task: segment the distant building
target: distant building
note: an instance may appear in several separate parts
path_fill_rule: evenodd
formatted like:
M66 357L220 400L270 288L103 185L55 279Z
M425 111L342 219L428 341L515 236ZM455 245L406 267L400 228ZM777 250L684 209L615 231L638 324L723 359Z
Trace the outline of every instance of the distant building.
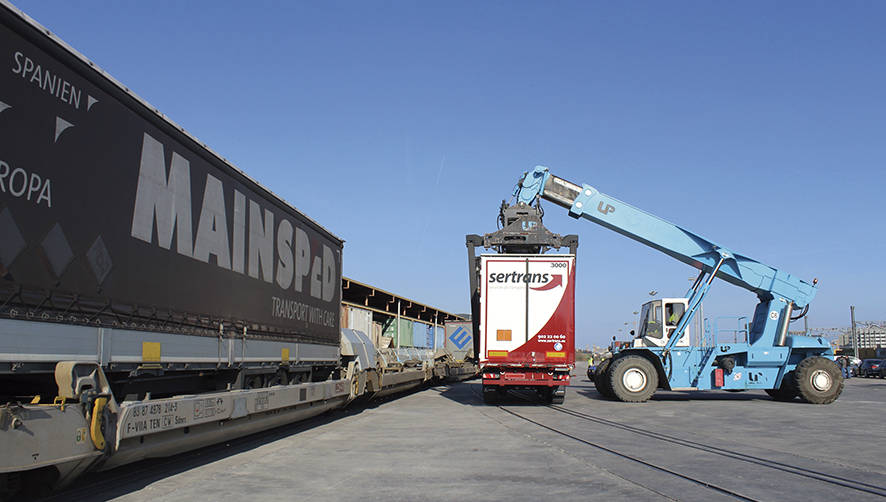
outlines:
M856 329L859 349L886 347L886 329L880 327L872 326L870 327L857 327ZM852 341L851 330L847 330L844 334L840 335L839 340L839 346L847 348L851 348L853 345Z

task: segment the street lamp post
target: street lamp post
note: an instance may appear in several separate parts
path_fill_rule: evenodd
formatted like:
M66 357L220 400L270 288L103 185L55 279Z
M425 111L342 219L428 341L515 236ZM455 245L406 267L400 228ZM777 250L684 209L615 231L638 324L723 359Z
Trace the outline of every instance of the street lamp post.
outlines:
M851 331L853 347L853 356L858 358L858 338L856 329L855 312L855 306L851 304L850 308L851 322Z

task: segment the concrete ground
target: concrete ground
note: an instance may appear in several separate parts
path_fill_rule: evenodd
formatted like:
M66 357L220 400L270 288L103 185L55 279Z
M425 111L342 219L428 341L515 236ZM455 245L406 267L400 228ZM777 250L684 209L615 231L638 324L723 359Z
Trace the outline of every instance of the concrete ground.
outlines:
M886 380L850 379L839 401L830 405L774 402L764 392L662 392L644 404L628 404L602 399L579 366L562 411L528 402L529 393L506 399L501 406L483 405L477 381L430 388L391 400L332 413L317 419L167 459L144 462L88 477L74 489L57 495L54 500L78 499L136 501L231 500L584 500L588 499L639 500L884 500L886 491Z

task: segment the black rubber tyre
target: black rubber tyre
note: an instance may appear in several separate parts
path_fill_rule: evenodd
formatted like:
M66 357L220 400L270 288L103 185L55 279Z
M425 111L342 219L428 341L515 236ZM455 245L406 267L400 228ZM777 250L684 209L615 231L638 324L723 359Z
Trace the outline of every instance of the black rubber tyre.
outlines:
M781 387L777 389L765 389L766 393L775 400L786 402L792 400L799 395L795 385L795 379L794 372L792 371L784 375Z
M560 386L550 387L550 393L549 404L563 404L565 401L565 390L561 390Z
M615 398L625 402L643 402L652 397L658 385L658 374L653 364L647 358L637 355L627 355L613 361L608 370L608 381Z
M609 384L609 380L607 372L612 362L612 358L604 360L600 365L597 366L595 373L594 383L597 390L603 397L610 399L614 399L615 397Z
M553 404L554 390L552 387L542 387L539 391L539 398L542 403L549 404Z
M794 372L796 389L801 397L809 403L818 404L828 404L834 402L842 392L844 384L842 374L835 362L827 358L819 356L812 356L801 361L797 366Z

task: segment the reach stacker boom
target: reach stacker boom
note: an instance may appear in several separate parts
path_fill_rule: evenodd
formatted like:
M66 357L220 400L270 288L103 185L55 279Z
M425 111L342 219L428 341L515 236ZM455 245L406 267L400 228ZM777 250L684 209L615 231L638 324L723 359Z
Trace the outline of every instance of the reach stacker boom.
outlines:
M597 367L594 383L603 395L627 402L643 402L650 398L658 387L668 390L736 390L761 389L777 400L791 400L798 396L811 403L826 404L838 399L843 387L842 375L833 360L833 351L825 339L789 334L789 324L806 314L816 291L817 279L810 283L724 247L696 234L603 193L588 185L578 185L552 175L545 166L523 174L515 192L518 206L539 207L541 198L566 208L572 217L587 219L660 251L699 270L698 276L683 298L667 298L648 302L641 310L639 331L628 347L613 348L613 356ZM708 330L691 344L689 327L715 277L753 292L759 301L749 326L739 318L741 340L719 341L716 329Z

